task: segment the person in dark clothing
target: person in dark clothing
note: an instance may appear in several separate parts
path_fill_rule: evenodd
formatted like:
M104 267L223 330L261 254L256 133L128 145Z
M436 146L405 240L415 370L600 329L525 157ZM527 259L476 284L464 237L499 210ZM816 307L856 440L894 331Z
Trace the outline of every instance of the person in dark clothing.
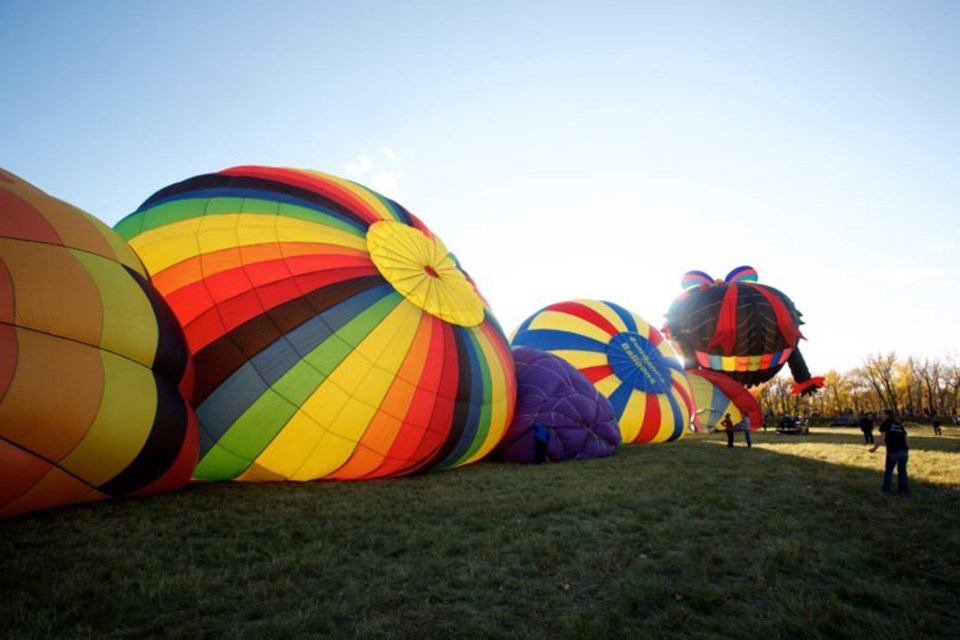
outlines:
M933 430L935 435L942 435L941 423L938 417L934 417L932 423Z
M885 412L885 418L879 426L880 440L869 451L874 452L883 444L886 448L886 455L881 493L891 493L893 469L897 468L897 482L898 492L905 495L910 495L907 467L909 446L908 436L905 428L894 417L893 411L888 408Z
M725 430L727 437L728 447L732 448L734 445L734 426L729 413L727 413L721 423Z
M865 443L868 444L874 444L874 439L873 433L874 427L874 422L871 414L867 413L861 413L859 421L859 426L864 435Z
M546 462L547 458L548 442L549 436L548 431L545 425L538 423L533 424L534 432L535 458L535 464L540 464Z

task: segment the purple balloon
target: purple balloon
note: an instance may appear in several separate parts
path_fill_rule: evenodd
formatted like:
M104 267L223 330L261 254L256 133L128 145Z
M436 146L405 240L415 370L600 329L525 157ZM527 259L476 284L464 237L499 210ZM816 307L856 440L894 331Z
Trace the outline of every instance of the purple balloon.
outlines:
M502 441L491 457L498 460L520 463L538 462L537 425L542 425L539 430L542 439L546 438L546 451L541 450L541 461L560 461L601 457L613 455L621 441L620 431L611 405L586 377L564 360L548 352L526 347L512 348L517 380L517 399L515 416Z

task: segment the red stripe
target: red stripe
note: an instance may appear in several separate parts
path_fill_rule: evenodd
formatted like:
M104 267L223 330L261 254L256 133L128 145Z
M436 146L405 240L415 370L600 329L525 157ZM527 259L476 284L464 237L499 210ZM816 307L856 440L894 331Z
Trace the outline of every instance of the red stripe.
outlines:
M457 388L459 381L457 353L453 331L450 325L445 322L430 316L434 324L430 354L437 354L430 358L431 363L440 363L439 368L432 369L429 378L422 378L418 385L417 396L411 405L415 405L421 402L432 411L425 430L413 453L404 462L404 467L396 472L409 473L421 468L430 462L449 437L454 410Z
M708 345L708 350L720 346L724 355L731 355L736 343L736 335L737 323L736 319L737 309L737 285L727 285L721 308L718 317L714 334Z
M687 388L678 380L674 379L672 385L672 386L688 408L691 416L695 415L696 411L695 401L691 389L691 393L687 392Z
M398 433L378 468L367 474L367 477L380 477L392 475L403 471L416 461L412 459L429 425L436 390L439 386L442 372L442 359L433 357L442 347L442 338L435 324L437 319L424 312L420 318L421 327L425 327L428 332L425 336L428 343L427 354L417 380L407 380L415 387Z
M249 285L246 291L218 303L211 297L205 280L194 283L168 296L167 300L183 326L192 353L196 353L201 349L229 331L279 305L335 283L379 273L374 265L360 268L345 268L296 276L250 289L249 280L234 272L234 278L240 278ZM222 280L223 288L231 291L238 287L236 282L230 283L229 290Z
M613 374L612 368L608 365L598 365L597 366L584 368L579 370L590 382L595 384L597 382L608 377Z
M64 242L47 218L31 204L12 191L5 187L0 190L0 209L3 213L0 217L0 237L42 242L57 245L64 245ZM58 201L51 199L54 203Z
M547 307L546 310L557 311L578 317L596 326L612 336L621 332L603 316L595 310L580 303L574 302L561 302Z
M652 394L648 394L646 400L646 409L643 422L634 443L644 443L652 441L656 437L661 425L661 416L659 402L656 401L656 396Z
M256 166L240 166L227 169L218 173L224 175L239 176L248 176L277 181L306 189L325 196L337 202L368 223L372 223L382 219L371 207L368 203L343 186L327 178L299 170Z
M647 338L655 347L659 347L659 345L663 342L664 338L662 334L658 331L651 325L648 328L649 334Z
M753 288L764 296L764 297L773 309L778 326L782 336L786 343L790 348L794 348L803 336L796 325L792 316L781 298L772 291L760 285L752 284L748 284Z

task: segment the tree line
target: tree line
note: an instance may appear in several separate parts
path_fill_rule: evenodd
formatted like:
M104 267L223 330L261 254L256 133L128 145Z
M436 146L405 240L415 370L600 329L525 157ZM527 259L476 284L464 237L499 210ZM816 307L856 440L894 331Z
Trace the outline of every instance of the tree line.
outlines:
M761 388L757 396L764 410L780 414L804 415L830 417L880 411L889 407L899 415L919 417L926 416L957 416L960 387L960 358L954 352L943 358L899 358L892 352L885 354L873 354L866 357L862 365L844 373L831 371L826 374L824 388L814 395L801 397L790 394L791 380L778 376Z

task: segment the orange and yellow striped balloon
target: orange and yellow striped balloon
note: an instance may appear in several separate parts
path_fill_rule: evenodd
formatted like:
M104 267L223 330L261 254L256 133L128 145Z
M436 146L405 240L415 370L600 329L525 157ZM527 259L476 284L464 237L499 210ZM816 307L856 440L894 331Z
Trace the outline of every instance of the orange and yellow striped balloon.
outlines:
M177 320L149 282L137 256L115 232L86 213L43 192L15 176L0 170L0 516L115 496L148 494L175 489L190 481L199 446L196 418L187 401L191 380L187 348Z
M201 427L201 457L195 476L207 479L275 480L354 479L401 475L427 467L449 468L477 461L498 444L510 422L516 395L513 365L504 335L477 289L438 237L399 204L355 183L314 171L247 166L199 176L160 190L115 227L143 260L151 277L182 323L196 366L197 383L194 400Z
M690 422L693 403L690 385L674 352L658 331L637 315L613 303L591 300L576 300L554 304L540 310L521 324L511 342L512 346L525 346L548 351L564 359L585 375L611 403L620 426L624 444L664 442L681 438Z

